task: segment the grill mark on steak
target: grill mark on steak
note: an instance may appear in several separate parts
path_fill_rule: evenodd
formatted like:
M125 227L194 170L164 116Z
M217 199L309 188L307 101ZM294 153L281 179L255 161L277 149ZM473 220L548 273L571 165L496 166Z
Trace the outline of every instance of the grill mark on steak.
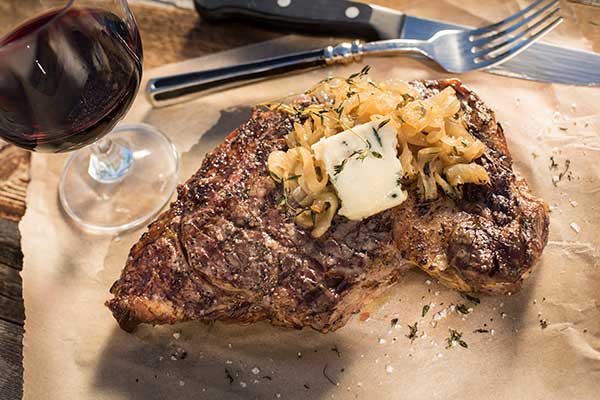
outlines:
M123 329L130 330L140 323L172 323L188 320L215 320L248 323L266 319L277 325L298 328L309 326L322 332L338 329L367 301L395 283L405 271L415 265L449 286L465 291L504 293L517 291L546 244L548 231L548 212L545 203L531 195L524 180L515 176L501 126L496 123L493 112L457 80L412 82L425 97L452 85L463 103L471 133L485 143L488 149L478 161L490 174L489 186L464 185L462 199L455 201L445 197L429 203L421 202L412 189L406 203L361 221L351 221L336 215L328 233L321 240L313 239L308 231L296 225L286 210L277 205L282 190L268 177L267 158L272 150L287 148L284 135L292 129L290 116L280 113L255 110L250 120L228 136L223 144L208 154L197 172L178 189L178 199L149 228L132 248L121 277L111 288L114 298L106 302Z

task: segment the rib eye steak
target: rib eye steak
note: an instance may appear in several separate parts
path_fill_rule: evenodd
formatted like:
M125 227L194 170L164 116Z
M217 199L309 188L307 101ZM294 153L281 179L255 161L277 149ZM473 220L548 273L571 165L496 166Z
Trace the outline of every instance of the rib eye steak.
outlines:
M281 193L267 172L267 158L272 151L287 148L284 137L292 128L291 116L281 112L255 110L250 120L230 134L220 146L208 154L196 174L178 189L178 199L149 228L132 248L121 277L110 289L114 297L106 303L123 329L132 330L140 323L163 324L191 320L216 320L245 323L268 320L277 325L298 328L309 326L321 332L330 332L339 328L370 299L398 281L404 272L416 265L445 284L459 290L504 294L518 291L524 278L529 274L547 242L549 218L547 204L530 193L526 183L512 171L512 162L501 127L495 120L493 112L472 92L456 80L412 82L425 98L451 85L455 89L466 113L470 132L487 145L487 150L478 161L490 175L490 185L464 185L464 196L459 201L444 197L424 203L412 190L403 204L360 221L352 221L337 215L324 238L314 239L309 231L296 225L277 204Z

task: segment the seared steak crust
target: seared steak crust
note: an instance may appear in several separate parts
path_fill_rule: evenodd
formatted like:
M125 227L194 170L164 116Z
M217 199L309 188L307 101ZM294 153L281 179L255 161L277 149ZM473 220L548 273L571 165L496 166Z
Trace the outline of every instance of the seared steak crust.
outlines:
M323 239L313 239L308 231L295 225L288 210L279 204L281 190L269 177L266 165L270 151L287 148L284 135L292 129L290 117L280 113L255 110L249 121L229 135L223 144L208 154L198 172L179 188L177 201L152 224L131 251L121 277L110 289L115 298L106 302L123 329L130 330L140 323L172 323L188 320L217 320L248 323L266 319L277 325L299 328L309 326L322 332L338 329L367 301L397 281L404 271L416 264L445 283L460 290L504 293L516 291L540 254L547 240L548 217L546 204L530 194L524 180L515 177L501 127L495 122L493 114L475 95L455 80L414 82L426 96L451 84L462 99L469 118L471 131L489 147L481 162L491 176L490 186L465 185L463 199L456 201L445 198L425 205L412 190L408 200L400 206L358 222L338 216Z
M396 243L403 259L409 260L448 286L467 292L475 291L496 294L517 293L547 243L549 220L549 211L545 202L531 194L525 180L512 171L512 159L507 146L501 125L496 122L494 114L480 99L457 80L418 82L414 84L425 94L441 90L450 85L455 89L466 113L470 132L487 146L487 150L477 162L487 170L491 181L489 185L484 186L469 184L463 186L463 198L456 201L443 197L428 203L420 201L415 191L409 191L409 200L394 209Z

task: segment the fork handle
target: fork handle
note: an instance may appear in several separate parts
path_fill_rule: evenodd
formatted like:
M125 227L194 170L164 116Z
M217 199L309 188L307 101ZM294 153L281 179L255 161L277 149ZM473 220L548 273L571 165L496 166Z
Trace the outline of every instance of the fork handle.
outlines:
M182 102L188 99L212 92L245 84L288 72L309 69L330 64L347 63L361 59L363 45L359 40L351 43L341 43L335 46L329 46L325 48L265 59L243 64L226 67L150 79L147 88L147 94L150 102L154 107L158 107Z
M251 21L289 30L298 30L310 33L320 32L345 37L359 37L367 39L398 37L404 14L394 10L385 9L384 13L377 11L384 8L347 0L205 0L194 0L196 9L202 17L210 20L239 19L245 22ZM384 32L388 27L390 32Z

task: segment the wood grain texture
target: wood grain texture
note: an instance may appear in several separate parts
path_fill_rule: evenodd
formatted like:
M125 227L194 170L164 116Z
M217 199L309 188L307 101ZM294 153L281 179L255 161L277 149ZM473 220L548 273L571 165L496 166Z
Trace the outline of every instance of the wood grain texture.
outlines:
M21 398L23 389L22 380L23 373L22 356L22 341L24 330L24 310L22 292L22 281L19 274L22 264L22 254L20 248L20 235L17 222L0 219L0 400L15 400Z
M21 399L23 394L22 375L23 377L22 354L22 342L24 331L22 326L10 323L0 320L0 399L5 400L12 400Z
M18 221L25 212L25 199L27 187L29 180L29 167L30 153L4 142L0 142L0 218L7 220Z

